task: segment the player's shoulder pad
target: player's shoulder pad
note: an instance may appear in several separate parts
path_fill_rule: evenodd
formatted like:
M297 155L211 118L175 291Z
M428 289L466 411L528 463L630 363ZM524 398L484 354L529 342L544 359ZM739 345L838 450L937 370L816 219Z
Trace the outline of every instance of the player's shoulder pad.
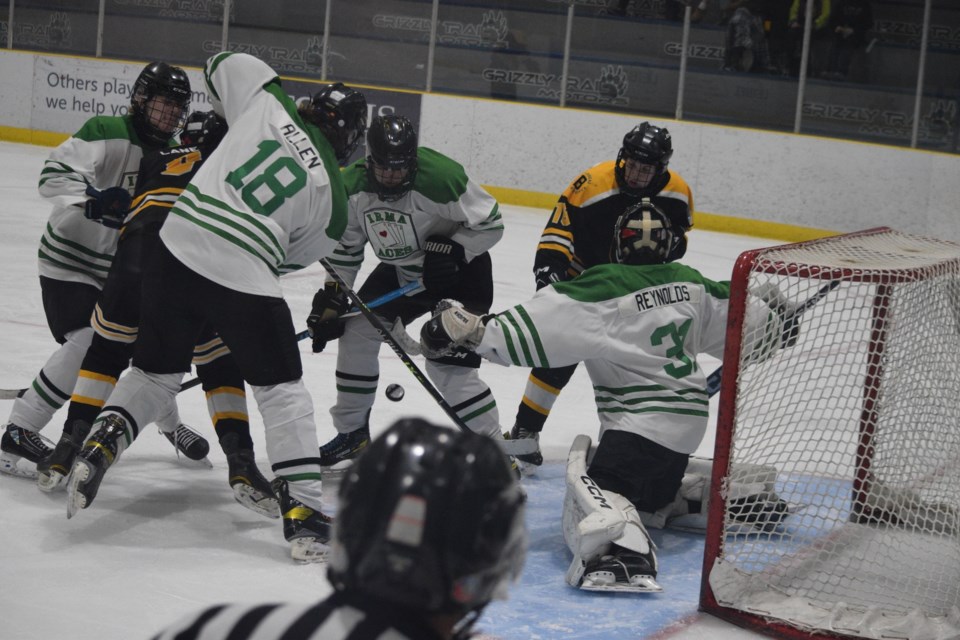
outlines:
M585 203L597 197L616 189L615 162L611 160L597 164L584 172L571 182L563 194L567 202L573 206L581 206Z

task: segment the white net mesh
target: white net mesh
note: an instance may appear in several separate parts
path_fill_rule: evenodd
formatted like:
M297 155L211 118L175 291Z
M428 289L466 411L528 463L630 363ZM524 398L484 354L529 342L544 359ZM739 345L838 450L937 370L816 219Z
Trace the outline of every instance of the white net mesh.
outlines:
M956 638L960 632L960 245L883 230L758 251L747 275L739 285L754 293L775 284L787 302L782 318L801 307L796 343L758 361L755 354L741 353L731 424L718 424L718 433L731 429L730 464L758 464L777 468L776 493L789 504L791 514L775 528L745 535L726 482L723 538L708 581L719 604L783 621L794 627L864 637ZM755 342L745 326L742 345Z

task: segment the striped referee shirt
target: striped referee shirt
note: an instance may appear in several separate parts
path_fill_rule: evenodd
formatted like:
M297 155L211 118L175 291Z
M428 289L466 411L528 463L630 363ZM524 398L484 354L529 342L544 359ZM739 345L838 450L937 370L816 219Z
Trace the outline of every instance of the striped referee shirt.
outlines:
M442 640L440 635L426 624L425 619L413 611L367 597L336 592L325 601L309 604L216 605L182 619L154 636L154 640Z

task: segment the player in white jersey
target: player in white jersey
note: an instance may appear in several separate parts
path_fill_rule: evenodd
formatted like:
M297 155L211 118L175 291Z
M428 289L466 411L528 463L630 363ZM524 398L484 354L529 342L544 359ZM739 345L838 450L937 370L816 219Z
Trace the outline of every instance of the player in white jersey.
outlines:
M137 178L140 161L146 152L176 144L174 138L186 120L191 94L189 80L183 70L158 61L145 66L134 83L128 115L121 116L94 116L48 156L39 180L39 193L54 204L39 247L39 273L44 310L50 331L60 346L48 359L32 383L15 402L0 442L0 472L31 477L36 476L35 465L51 451L38 434L73 393L83 357L93 337L90 319L116 249L119 228L126 213ZM169 415L167 430L177 429L179 422L177 415Z
M592 590L657 591L657 561L644 522L663 525L662 515L673 515L689 460L706 432L709 414L705 375L695 359L702 352L721 359L727 326L729 283L709 280L694 269L668 260L677 233L683 233L648 199L627 209L617 223L611 263L592 267L573 280L544 286L533 299L494 316L480 317L454 305L438 313L424 326L421 336L424 352L447 352L452 345L466 347L495 362L530 367L561 366L583 361L593 384L602 434L592 460L587 468L590 439L580 435L571 450L568 469L568 492L564 510L564 533L575 559L567 576L569 584ZM766 295L777 304L751 298L746 324L761 336L751 345L758 357L768 357L778 345L788 307L768 291ZM786 515L782 501L767 495L757 498L770 508L771 525Z
M261 60L246 54L221 53L208 59L204 77L216 112L227 120L229 130L172 207L160 233L161 242L145 265L140 327L131 371L120 380L94 424L94 431L74 463L68 482L68 517L91 504L108 467L179 390L183 373L189 370L195 342L205 326L211 325L231 352L258 405L266 430L267 451L275 477L274 487L281 504L285 534L295 559L311 561L324 558L331 519L320 511L321 483L312 400L302 381L302 367L292 318L279 284L279 274L298 269L330 254L343 232L346 215L346 195L339 168L359 142L366 125L366 101L360 92L340 84L326 86L299 109L282 88L275 72Z
M334 543L327 575L335 591L327 600L308 604L254 604L218 605L187 616L154 636L154 640L256 638L260 640L367 640L447 640L471 638L473 626L491 599L506 599L508 586L520 576L526 552L525 499L498 446L488 439L468 432L453 431L416 419L399 420L371 444L341 485Z
M368 156L347 168L343 174L349 196L349 215L346 229L330 262L349 285L355 281L368 242L380 262L359 290L360 298L367 301L409 283L422 279L424 290L384 304L375 311L388 325L398 319L405 325L431 311L443 297L455 297L476 313L488 312L493 298L492 269L489 251L503 236L503 223L496 200L467 176L462 166L433 149L419 146L414 125L404 116L388 115L374 118L367 135ZM338 436L321 448L322 465L334 466L355 456L369 442L369 414L374 403L379 377L378 355L382 342L372 324L361 316L338 320L348 306L343 293L331 282L316 294L308 324L314 335L314 352L322 349L326 341L340 336L336 375L337 401L330 411ZM493 394L477 373L481 359L473 353L462 352L426 361L426 373L469 428L484 435L500 437L499 417Z

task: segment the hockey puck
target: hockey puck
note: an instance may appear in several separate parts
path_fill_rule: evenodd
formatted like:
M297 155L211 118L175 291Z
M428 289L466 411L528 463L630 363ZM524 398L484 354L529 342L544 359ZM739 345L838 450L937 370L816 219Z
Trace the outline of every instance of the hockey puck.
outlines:
M403 399L405 392L404 388L401 385L393 383L395 384L389 384L385 391L385 394L388 399L395 402L398 402Z

